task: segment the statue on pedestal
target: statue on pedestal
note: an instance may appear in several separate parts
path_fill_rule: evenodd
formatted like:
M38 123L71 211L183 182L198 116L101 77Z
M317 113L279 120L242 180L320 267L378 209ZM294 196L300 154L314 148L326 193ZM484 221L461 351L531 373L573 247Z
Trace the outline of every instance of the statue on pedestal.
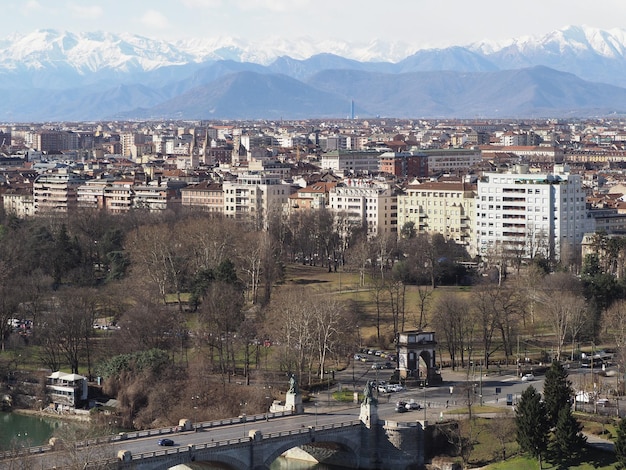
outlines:
M370 405L368 404L376 405L377 403L377 399L375 396L374 391L375 385L372 381L368 381L366 384L364 391L364 397L363 404Z
M299 390L297 379L295 374L290 374L289 383L289 387L286 394L286 398L284 408L285 410L292 411L296 413L302 413L304 410L302 402L302 398L301 394Z
M287 393L299 394L298 382L297 381L296 375L292 373L289 380L290 385L288 390Z

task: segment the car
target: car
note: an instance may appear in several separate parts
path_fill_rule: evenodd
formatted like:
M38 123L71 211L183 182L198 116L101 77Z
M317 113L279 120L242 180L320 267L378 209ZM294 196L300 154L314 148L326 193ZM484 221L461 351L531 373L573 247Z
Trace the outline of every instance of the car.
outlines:
M398 401L396 404L394 409L395 411L400 413L407 412L408 410L406 406L408 404L404 401Z
M412 400L405 404L407 410L420 410L421 408L420 404Z
M390 385L391 389L395 392L399 392L405 389L404 388L401 384L392 384L394 385Z
M528 374L524 374L521 379L523 381L531 381L535 380L535 376L531 373L526 373Z
M158 445L161 446L172 446L174 445L174 441L171 439L168 438L158 439Z
M609 400L605 398L601 398L596 401L596 404L600 406L605 407L609 405Z
M387 369L392 369L393 367L392 363L390 362L385 362L384 367Z

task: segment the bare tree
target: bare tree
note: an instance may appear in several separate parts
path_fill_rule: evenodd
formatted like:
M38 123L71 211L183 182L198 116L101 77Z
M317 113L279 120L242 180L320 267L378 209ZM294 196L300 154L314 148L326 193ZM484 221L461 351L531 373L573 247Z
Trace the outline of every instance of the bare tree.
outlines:
M199 318L202 337L206 338L210 346L218 353L218 364L224 385L226 379L230 380L231 374L234 373L235 365L233 335L238 329L244 319L243 308L243 294L241 289L238 285L221 281L216 281L209 286L207 295L201 305L199 311Z
M472 330L474 323L471 317L471 309L468 301L458 295L447 295L439 297L433 310L435 313L432 319L434 328L442 334L443 342L450 356L453 371L458 365L459 358L461 367L465 367L465 350L471 344L472 334Z
M310 313L313 318L314 337L319 361L319 378L323 380L326 369L326 361L329 354L336 353L338 347L340 346L343 333L347 331L354 331L353 322L344 304L336 299L331 297L324 296L318 299L312 304Z
M605 328L609 335L613 340L617 350L616 360L618 364L618 367L621 366L622 370L626 370L626 300L620 300L611 305L604 317Z
M167 225L143 226L129 236L128 250L130 251L133 262L133 267L132 271L153 284L162 298L164 304L167 304L167 294L172 293L176 294L177 302L182 311L181 295L190 253L186 245L178 236L178 232Z
M545 277L541 298L541 302L546 313L546 318L553 331L555 339L556 356L556 360L561 361L566 338L568 333L577 333L581 327L581 320L585 318L587 309L585 300L581 293L580 284L577 278L567 273L554 273ZM554 300L558 295L558 301Z
M513 338L516 333L517 321L523 308L515 290L497 285L487 284L481 284L474 291L474 303L477 316L478 326L482 335L483 357L484 364L488 369L490 356L498 349L502 347L507 359L512 354L513 344ZM500 332L502 341L499 345L494 344L494 334L496 330Z
M418 284L417 288L418 292L418 297L419 319L417 323L417 329L420 330L425 328L426 320L426 311L428 307L430 299L434 291L430 285L430 287L424 286Z
M490 423L489 427L500 447L500 454L494 456L503 461L507 459L506 452L506 444L514 440L516 426L512 413L505 412L490 419Z
M80 363L86 357L90 369L90 360L89 339L93 332L93 324L98 301L94 291L90 289L84 289L67 288L58 293L51 309L45 317L45 328L44 349L51 365L55 363L61 355L65 358L71 369L72 373L78 374Z
M13 284L12 273L10 265L3 261L0 261L0 352L4 352L6 344L5 342L13 327L11 320L16 314L20 301L19 295L21 291Z
M308 383L311 383L311 365L314 349L314 319L310 313L310 305L317 299L312 297L309 289L299 288L280 289L274 297L268 308L268 312L266 320L266 330L269 337L274 338L281 352L281 367L286 371L293 371L300 377L305 377L305 372L308 372ZM309 299L307 302L302 299Z
M358 271L359 275L359 289L365 286L366 275L368 262L371 262L370 246L365 238L360 238L355 244L350 246L347 250L346 256L348 265Z

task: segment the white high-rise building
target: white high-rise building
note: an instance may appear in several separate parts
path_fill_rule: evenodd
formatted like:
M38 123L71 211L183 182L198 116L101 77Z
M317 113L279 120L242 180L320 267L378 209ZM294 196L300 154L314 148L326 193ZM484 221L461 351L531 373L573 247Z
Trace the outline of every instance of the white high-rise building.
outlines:
M291 193L291 186L282 182L278 175L272 175L248 173L239 176L235 182L227 181L223 182L224 204L224 215L229 218L242 219L249 219L258 229L264 229L268 227L269 218L272 213L282 212L287 207L288 199Z
M476 224L475 229L478 255L487 255L496 251L524 259L530 259L538 255L553 259L560 259L561 250L568 246L579 247L585 233L592 227L586 209L586 198L580 175L571 174L567 166L555 165L554 173L528 173L528 167L518 166L514 171L506 173L485 173L478 181L476 208Z

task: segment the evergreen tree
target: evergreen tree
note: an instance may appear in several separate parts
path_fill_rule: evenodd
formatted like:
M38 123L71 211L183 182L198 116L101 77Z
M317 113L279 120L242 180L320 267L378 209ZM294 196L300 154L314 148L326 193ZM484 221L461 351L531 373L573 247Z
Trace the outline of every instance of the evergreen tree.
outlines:
M617 436L614 445L615 452L616 458L618 463L617 468L623 469L626 468L626 418L622 418L619 422L617 429Z
M562 407L559 412L558 418L554 432L554 438L551 442L549 448L553 460L559 465L563 465L581 456L583 450L586 442L586 438L581 432L582 426L572 414L571 408L567 407Z
M549 432L550 426L546 417L547 412L545 404L541 400L541 396L531 384L522 394L520 401L517 406L515 414L515 418L517 435L517 441L522 451L528 453L539 460L540 469L542 464L542 457L548 447Z
M550 427L555 427L560 415L560 411L564 408L570 408L573 395L573 390L571 386L571 382L567 379L568 373L560 362L554 360L552 365L546 372L543 392L544 400L547 410L547 416L549 421Z

